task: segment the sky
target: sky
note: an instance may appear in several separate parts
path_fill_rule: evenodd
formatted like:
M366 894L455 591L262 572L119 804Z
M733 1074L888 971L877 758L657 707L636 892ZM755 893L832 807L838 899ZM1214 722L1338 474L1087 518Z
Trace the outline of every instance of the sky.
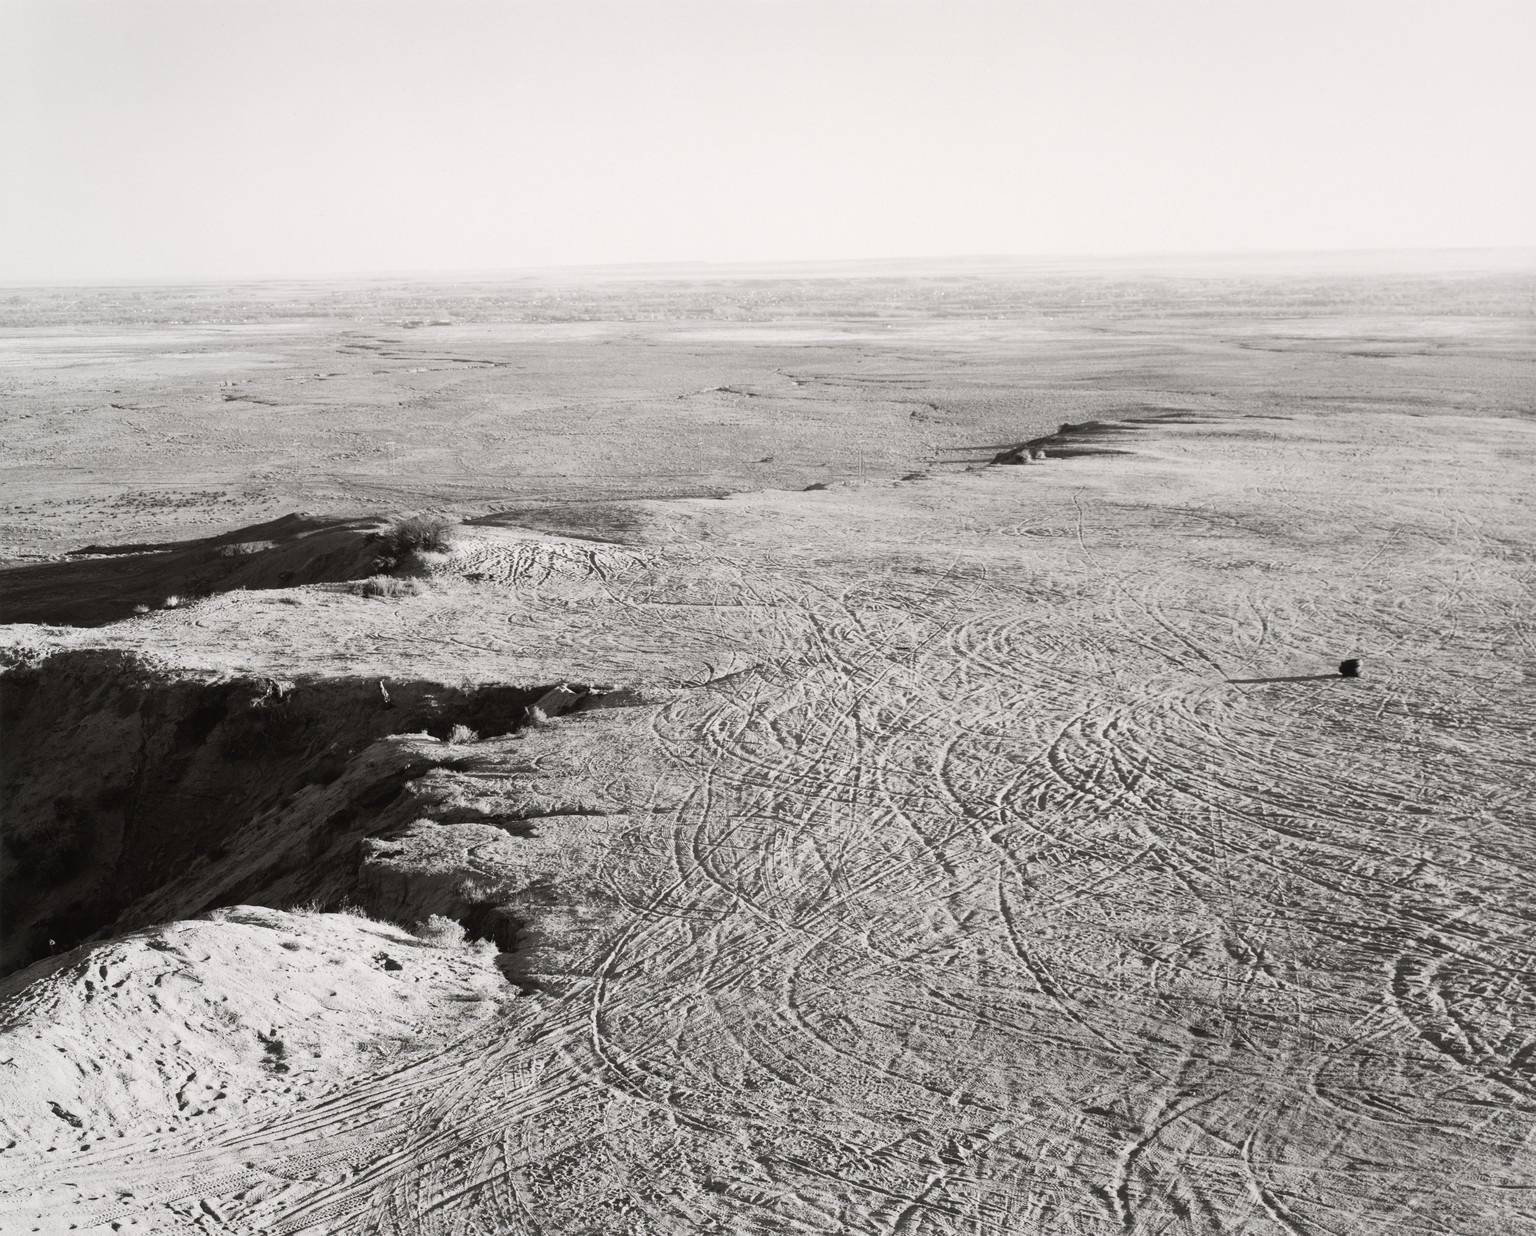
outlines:
M0 0L0 282L468 272L619 263L819 261L988 254L1025 256L1522 246L1536 245L1536 3L1511 1L1078 0L981 4L958 0L752 0L496 3L461 0Z

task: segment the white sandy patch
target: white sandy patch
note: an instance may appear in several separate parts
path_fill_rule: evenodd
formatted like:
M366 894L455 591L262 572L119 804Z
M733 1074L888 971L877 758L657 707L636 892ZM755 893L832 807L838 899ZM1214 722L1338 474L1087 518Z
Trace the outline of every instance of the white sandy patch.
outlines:
M52 1168L84 1153L94 1161L153 1162L153 1150L194 1143L214 1131L311 1101L357 1073L399 1067L492 1020L510 993L485 947L439 946L399 928L346 914L287 913L254 907L233 907L201 921L178 922L44 962L5 981L6 1017L0 1037L0 1128L7 1156L23 1156ZM14 1223L26 1191L7 1197L3 1212Z

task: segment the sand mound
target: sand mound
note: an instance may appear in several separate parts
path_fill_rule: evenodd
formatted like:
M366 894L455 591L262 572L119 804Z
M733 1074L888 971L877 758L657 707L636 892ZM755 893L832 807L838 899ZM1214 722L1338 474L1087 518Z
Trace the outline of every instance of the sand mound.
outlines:
M0 1071L0 1138L66 1153L149 1124L193 1137L199 1124L218 1124L241 1107L246 1113L330 1087L361 1069L385 1065L402 1054L417 1055L491 1014L512 994L490 963L490 946L465 949L451 936L434 943L392 925L344 914L289 913L241 905L214 913L206 920L162 926L45 963L0 983L8 1014L0 1033L0 1056L15 1064Z

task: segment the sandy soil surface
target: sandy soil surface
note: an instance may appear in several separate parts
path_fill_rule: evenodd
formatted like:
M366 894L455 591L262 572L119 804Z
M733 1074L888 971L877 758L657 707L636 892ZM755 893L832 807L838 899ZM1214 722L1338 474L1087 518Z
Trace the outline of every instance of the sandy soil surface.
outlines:
M1118 353L1103 364L1126 376L1114 427L1053 438L1042 461L724 498L629 498L603 541L512 520L466 527L418 594L371 599L332 585L238 591L96 629L14 624L3 635L14 666L111 649L207 682L272 680L299 700L333 680L392 683L604 684L563 715L488 740L382 737L359 758L408 769L410 795L359 821L346 884L369 909L402 920L489 906L518 923L517 939L478 944L347 915L240 908L83 946L9 978L0 1037L0 1228L242 1232L1507 1233L1535 1229L1536 989L1530 754L1534 420L1518 408L1531 342L1504 320L1355 329L1311 320L1205 340L1254 390L1252 405L1123 395L1148 377ZM274 807L165 894L164 911L232 902L281 828L319 827L362 774L346 773ZM1412 337L1450 341L1409 356L1379 341ZM1144 365L1176 368L1157 334ZM1359 680L1333 672L1344 656L1364 660ZM1305 366L1288 397L1278 363ZM1108 385L1080 353L1084 385Z

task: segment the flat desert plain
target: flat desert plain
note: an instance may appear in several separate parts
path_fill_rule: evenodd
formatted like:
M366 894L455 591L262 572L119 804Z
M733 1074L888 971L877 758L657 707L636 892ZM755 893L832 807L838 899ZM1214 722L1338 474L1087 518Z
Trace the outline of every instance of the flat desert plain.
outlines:
M1499 1236L1536 1229L1536 816L1532 809L1535 275L1481 271L1030 269L976 264L950 269L468 283L14 291L0 298L0 404L6 420L3 628L6 968L0 991L0 1228L8 1232L1142 1234ZM408 514L452 518L451 542L394 560L380 531Z

